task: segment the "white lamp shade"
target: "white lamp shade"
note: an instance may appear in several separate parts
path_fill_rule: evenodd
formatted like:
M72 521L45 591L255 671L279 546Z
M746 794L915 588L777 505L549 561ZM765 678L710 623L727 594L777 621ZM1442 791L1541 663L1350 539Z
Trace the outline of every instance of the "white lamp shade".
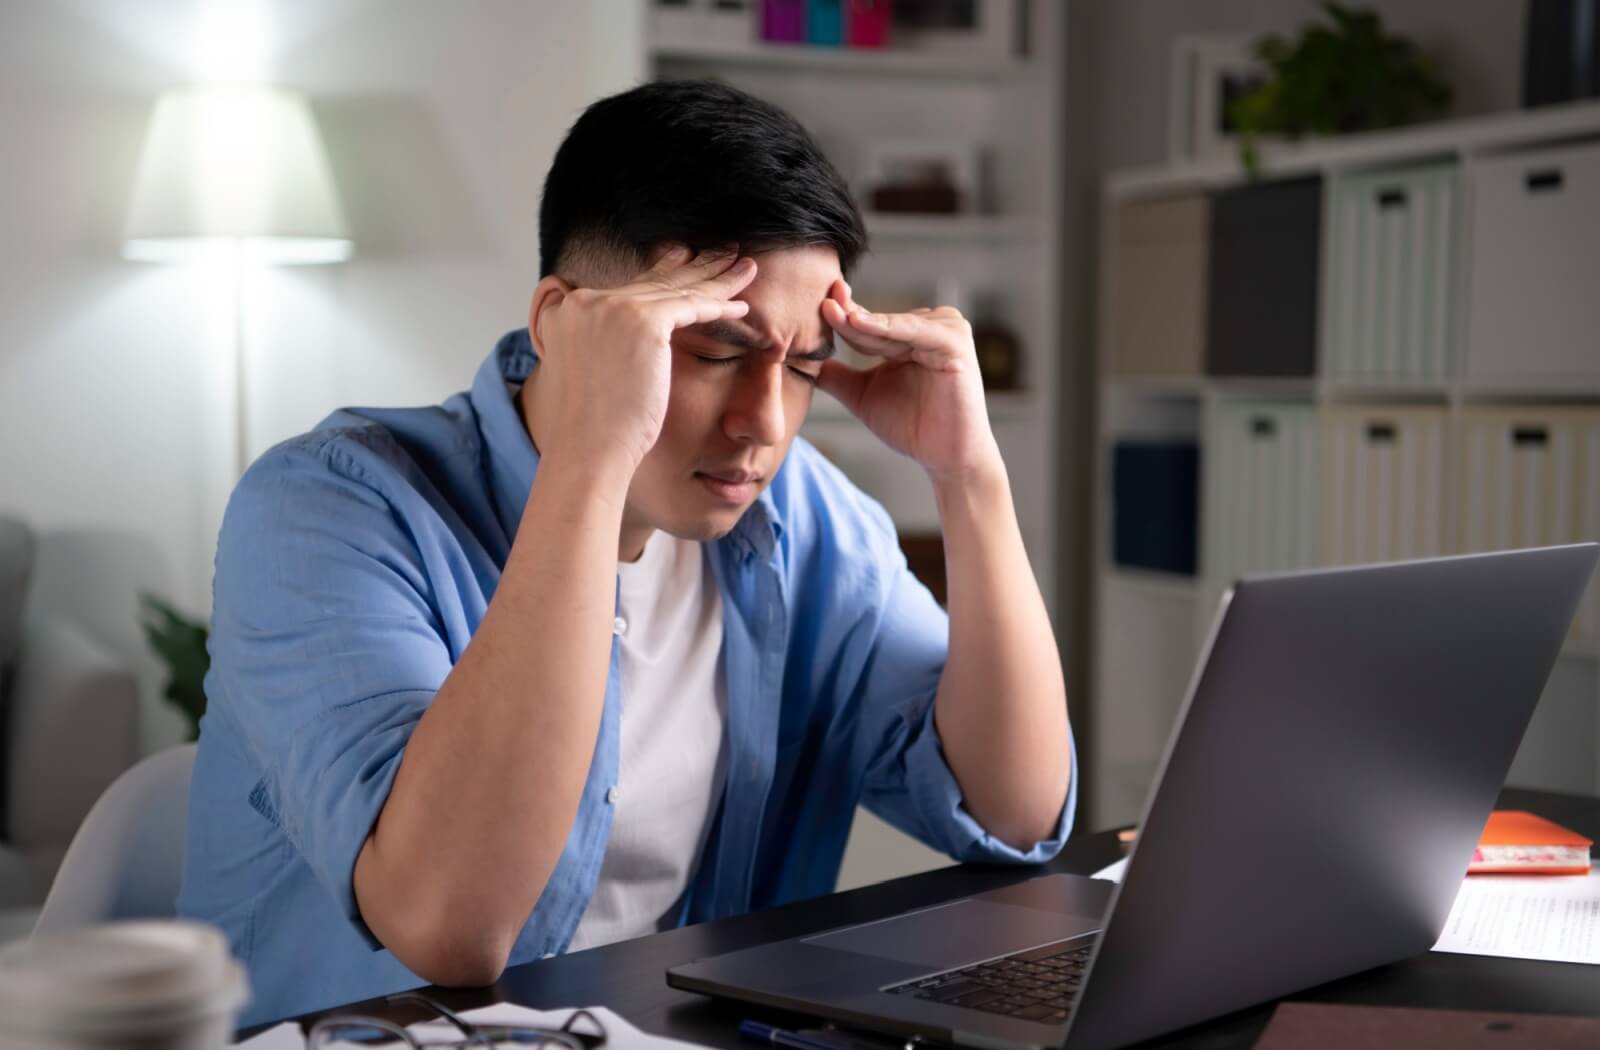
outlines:
M351 246L327 157L309 107L299 94L268 88L183 90L164 94L157 103L145 140L127 230L124 254L131 259L162 262L181 259L221 242L242 243L253 255L274 262L335 262L350 258Z

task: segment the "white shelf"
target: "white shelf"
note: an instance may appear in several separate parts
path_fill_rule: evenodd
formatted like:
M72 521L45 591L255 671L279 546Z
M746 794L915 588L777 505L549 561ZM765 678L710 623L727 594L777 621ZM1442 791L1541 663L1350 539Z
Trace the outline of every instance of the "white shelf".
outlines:
M1199 601L1203 592L1202 583L1198 577L1132 567L1112 563L1105 571L1107 581L1118 586L1168 599Z
M752 66L774 71L823 72L913 77L993 79L1020 76L1032 68L1028 60L1012 57L974 56L962 53L863 48L832 47L804 44L763 43L754 41L741 44L699 44L657 43L652 50L658 62Z
M984 215L916 215L867 212L864 216L869 236L876 243L922 243L938 241L967 242L1001 242L1025 239L1036 232L1037 226L1016 218Z
M1492 115L1285 144L1264 143L1260 151L1262 176L1268 178L1365 169L1435 157L1491 154L1560 141L1600 137L1600 102L1584 101ZM1111 198L1155 196L1189 190L1214 189L1247 181L1249 177L1232 154L1204 161L1123 171L1109 176L1104 185Z
M1147 376L1113 375L1104 380L1107 392L1166 397L1199 397L1206 391L1207 377L1189 376Z

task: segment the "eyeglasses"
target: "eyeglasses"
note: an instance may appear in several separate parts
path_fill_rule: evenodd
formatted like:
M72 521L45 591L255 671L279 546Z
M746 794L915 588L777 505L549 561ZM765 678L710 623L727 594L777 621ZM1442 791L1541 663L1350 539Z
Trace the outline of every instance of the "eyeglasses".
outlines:
M446 1048L493 1047L502 1045L543 1047L547 1050L598 1050L606 1044L607 1035L603 1023L587 1010L577 1009L559 1029L511 1025L473 1024L429 997L416 993L401 993L386 998L385 1002L398 1004L407 1003L422 1007L455 1027L459 1034L449 1039L421 1041L400 1024L381 1018L347 1014L327 1016L317 1021L310 1030L307 1041L307 1050L324 1050L342 1043L370 1046L399 1043L415 1050L442 1050Z

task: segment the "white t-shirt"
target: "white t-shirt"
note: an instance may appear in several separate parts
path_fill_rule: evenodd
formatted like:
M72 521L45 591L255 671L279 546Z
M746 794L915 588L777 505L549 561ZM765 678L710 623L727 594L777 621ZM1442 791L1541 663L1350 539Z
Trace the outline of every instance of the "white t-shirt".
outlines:
M719 659L723 634L722 597L700 543L654 532L636 563L619 563L619 611L614 628L621 641L621 709L619 779L611 800L616 809L596 890L568 948L574 951L651 933L673 924L683 893L699 859L725 776L726 692Z

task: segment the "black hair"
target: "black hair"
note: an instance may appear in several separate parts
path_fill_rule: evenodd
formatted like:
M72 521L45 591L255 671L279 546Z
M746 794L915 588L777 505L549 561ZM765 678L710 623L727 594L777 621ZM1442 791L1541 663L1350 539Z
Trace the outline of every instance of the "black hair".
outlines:
M834 248L846 275L867 246L865 226L846 184L807 130L780 108L727 85L705 80L651 82L591 104L568 131L547 174L540 209L541 278L571 263L570 252L607 251L621 253L642 265L652 246L678 242L696 251L736 244L745 252L822 245Z

